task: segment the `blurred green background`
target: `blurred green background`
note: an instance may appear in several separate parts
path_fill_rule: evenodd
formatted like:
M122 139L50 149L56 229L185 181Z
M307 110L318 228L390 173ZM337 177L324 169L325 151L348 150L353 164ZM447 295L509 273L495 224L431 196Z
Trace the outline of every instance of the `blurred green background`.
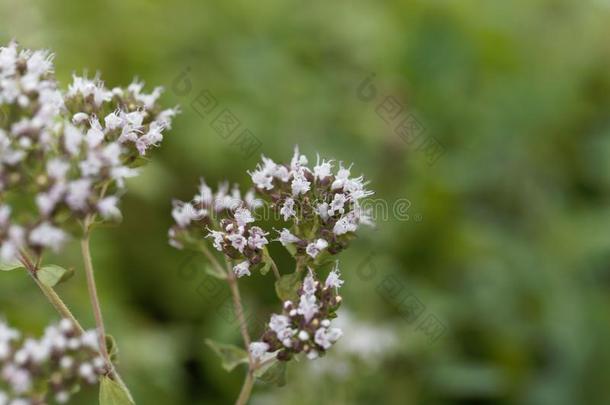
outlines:
M171 198L190 199L202 174L212 185L224 178L249 186L246 170L254 168L261 152L279 161L288 160L296 143L313 159L316 153L355 164L353 172L366 174L379 199L402 206L400 217L378 218L377 229L363 229L353 247L340 256L344 277L344 337L326 359L290 365L285 388L255 387L254 404L605 404L610 400L610 99L610 1L539 0L495 1L283 1L109 0L0 1L0 41L16 38L26 47L55 50L57 76L66 87L72 72L100 72L108 86L127 85L135 75L151 86L165 85L164 103L181 105L183 111L148 167L130 185L123 202L124 223L95 233L93 252L107 325L120 347L120 367L139 404L224 404L234 402L243 378L243 369L226 374L204 342L206 337L240 344L237 326L221 314L225 290L211 292L201 266L202 259L168 247L166 233L170 223ZM0 275L0 311L11 322L37 335L55 314L26 275L13 272ZM250 157L213 130L210 117L201 117L190 104L205 89L259 139L262 147ZM443 154L432 159L425 149L400 138L375 110L390 95L426 128L421 138L442 145ZM58 262L77 269L76 277L58 289L86 326L93 326L76 242ZM246 306L255 319L278 309L271 278L258 275L241 281ZM172 91L177 77L187 69L192 88L186 92ZM96 403L96 389L86 389L75 403ZM290 258L275 247L281 269L290 269ZM358 90L366 78L374 78L368 89L371 101Z

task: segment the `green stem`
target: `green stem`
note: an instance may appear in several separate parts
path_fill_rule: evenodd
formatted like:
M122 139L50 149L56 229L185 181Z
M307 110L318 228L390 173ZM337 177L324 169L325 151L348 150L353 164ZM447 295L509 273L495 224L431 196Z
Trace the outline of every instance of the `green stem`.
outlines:
M250 397L254 382L254 372L259 365L252 357L249 350L251 339L247 327L241 297L237 280L232 268L230 261L225 259L226 269L224 269L206 245L202 245L201 250L209 261L221 272L226 273L228 283L231 293L236 317L239 323L240 330L248 356L248 371L238 398L235 405L245 405ZM280 277L274 262L273 267L277 277Z
M107 367L112 371L112 363L107 349L105 327L102 314L100 302L98 297L90 249L90 236L87 223L85 225L86 229L80 244L83 258L89 296L93 310L96 327L98 334L98 340L101 354L106 362Z
M235 404L238 405L245 405L249 399L251 395L254 382L253 370L249 369L241 389L240 394Z
M271 262L271 266L273 271L277 281L278 280L280 279L280 274L277 266L275 262L271 256L268 257Z
M98 296L90 248L90 227L94 219L90 216L85 219L83 226L83 236L80 243L82 256L83 256L86 277L89 296L94 315L100 348L100 352L104 360L109 371L108 376L114 380L122 387L129 397L132 402L134 402L129 390L114 366L107 349L106 340L106 335L100 302Z

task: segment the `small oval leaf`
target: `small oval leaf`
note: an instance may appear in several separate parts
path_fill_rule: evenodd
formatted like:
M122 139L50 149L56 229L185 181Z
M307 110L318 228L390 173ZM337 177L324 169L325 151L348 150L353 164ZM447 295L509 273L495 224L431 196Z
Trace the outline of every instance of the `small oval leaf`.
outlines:
M51 264L41 267L36 273L38 279L46 286L52 288L61 282L66 280L70 278L73 274L73 270L68 270L60 266Z
M270 364L265 366L255 372L256 378L263 383L275 385L282 388L286 383L286 361L275 361Z
M117 344L115 339L112 335L108 334L106 334L105 338L106 348L107 346L107 351L113 364L117 364L118 362L118 354L119 352Z
M22 268L24 268L24 267L21 263L17 261L13 262L5 262L0 260L0 271L10 271Z
M229 372L231 371L240 364L248 364L249 360L248 357L248 353L243 349L231 344L227 344L219 343L209 339L206 339L206 343L221 359L222 366L225 370Z
M301 275L298 271L290 274L281 276L279 280L275 282L275 287L277 295L282 301L291 300L295 301L298 297L297 293L301 279Z
M105 376L101 378L100 391L99 399L100 405L134 405L134 402L130 398L130 396L121 385L109 378Z

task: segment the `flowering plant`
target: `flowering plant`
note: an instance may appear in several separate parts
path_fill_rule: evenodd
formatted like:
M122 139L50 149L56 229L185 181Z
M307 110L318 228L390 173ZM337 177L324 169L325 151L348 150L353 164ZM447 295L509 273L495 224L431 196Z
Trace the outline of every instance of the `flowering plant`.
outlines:
M70 238L79 238L90 297L96 321L97 346L88 348L98 351L104 363L97 368L104 377L102 383L102 403L132 403L131 397L112 363L95 284L89 243L91 230L98 224L120 219L119 200L125 189L125 179L138 175L137 167L146 162L145 153L160 144L165 130L170 128L177 109L162 109L158 102L162 89L158 87L150 93L144 93L142 83L135 81L126 88L107 88L98 76L91 79L75 75L67 90L61 90L54 76L52 54L47 51L22 49L13 41L7 47L0 47L0 269L7 271L24 268L64 319L69 321L75 337L86 336L83 329L54 290L55 286L68 278L71 272L57 265L44 263L43 256L48 251L58 253ZM0 330L5 332L4 341L0 332L0 349L6 349L6 344L16 333L8 333L6 327L0 325ZM38 396L9 404L42 403ZM0 391L0 404L4 404L7 395ZM92 374L90 380L98 379Z
M236 404L245 404L250 396L255 379L283 384L286 363L300 354L311 360L324 355L342 335L341 329L331 326L342 300L337 290L345 283L341 278L338 263L332 258L347 247L361 224L373 225L370 216L362 207L361 200L371 195L362 177L351 177L351 168L339 163L337 172L333 173L334 162L318 158L313 168L308 168L308 159L296 149L289 164L279 164L264 156L255 170L249 173L255 187L243 196L237 187L230 190L228 183L221 184L216 193L202 180L198 192L190 202L174 201L172 213L175 223L169 230L170 245L179 248L192 248L202 251L213 267L212 275L228 282L246 350L231 345L209 342L213 349L221 355L224 367L230 370L242 362L248 365L246 378ZM247 328L237 280L250 275L257 270L263 275L273 270L277 295L282 302L281 314L272 314L260 339L253 341ZM285 247L295 260L295 270L291 272L280 271L267 249L270 242L278 242ZM257 224L261 208L268 208L285 222L285 227L276 232L278 237L270 241L269 232ZM224 257L225 267L208 246L209 242Z

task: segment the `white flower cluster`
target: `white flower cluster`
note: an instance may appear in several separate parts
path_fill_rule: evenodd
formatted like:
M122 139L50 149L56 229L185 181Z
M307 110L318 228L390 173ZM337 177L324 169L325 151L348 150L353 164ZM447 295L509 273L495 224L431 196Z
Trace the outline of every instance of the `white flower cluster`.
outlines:
M212 239L214 247L232 259L241 261L233 267L235 274L239 277L250 274L250 266L261 263L263 250L268 241L266 237L269 234L259 227L251 225L254 221L253 212L262 205L262 201L255 198L253 190L248 191L243 198L237 186L229 190L229 184L225 182L220 184L215 194L202 178L198 192L190 202L174 201L172 213L175 224L169 231L170 244L175 247L181 249L187 244L196 244L202 240L199 234L204 228L208 230L207 237Z
M324 250L333 255L344 249L349 241L349 235L355 233L360 224L373 225L371 220L359 202L374 193L365 189L366 183L362 177L351 177L351 167L345 167L340 163L337 173L333 175L333 162L318 158L315 166L311 170L307 165L309 160L296 149L289 165L279 164L266 157L262 156L262 161L250 175L258 191L270 198L283 220L292 223L292 231L286 227L280 231L278 240L285 246L296 248L296 254L314 259Z
M59 91L53 70L52 55L48 51L20 49L15 42L0 48L0 118L0 159L0 260L15 261L17 250L29 248L38 251L48 248L57 251L68 238L64 224L71 219L97 213L107 220L120 218L118 203L125 179L137 175L135 168L140 162L139 157L162 141L164 130L171 128L171 121L178 109L161 110L157 102L162 90L158 87L150 94L142 93L143 84L136 81L125 89L119 88L107 89L99 79L75 76L67 91ZM30 204L8 205L15 195L20 198L30 197L37 210L28 209Z
M208 237L212 238L214 247L219 251L234 259L241 259L240 263L234 266L233 270L236 276L240 277L251 274L249 269L251 265L261 264L264 246L268 244L266 237L268 233L258 226L254 226L248 225L255 221L250 211L246 208L241 207L236 209L233 215L233 219L223 219L220 224L222 231L210 230Z
M54 400L59 403L66 403L80 384L96 384L100 376L107 373L105 362L99 354L99 348L96 331L91 330L79 336L70 320L64 319L59 324L47 327L41 339L28 338L22 339L20 332L11 328L4 322L0 320L0 405L30 405L47 403L45 397L48 391L54 396Z
M291 359L293 355L303 352L310 359L315 359L322 355L342 336L342 330L331 326L331 320L336 316L336 312L341 302L341 298L337 293L338 288L342 286L343 282L340 278L338 267L335 267L329 274L323 285L315 280L314 273L310 270L305 278L299 291L299 299L298 304L288 301L284 301L282 314L272 314L267 330L263 335L261 341L251 343L249 349L252 356L260 360L268 353L277 352L276 356L278 360L286 361Z

